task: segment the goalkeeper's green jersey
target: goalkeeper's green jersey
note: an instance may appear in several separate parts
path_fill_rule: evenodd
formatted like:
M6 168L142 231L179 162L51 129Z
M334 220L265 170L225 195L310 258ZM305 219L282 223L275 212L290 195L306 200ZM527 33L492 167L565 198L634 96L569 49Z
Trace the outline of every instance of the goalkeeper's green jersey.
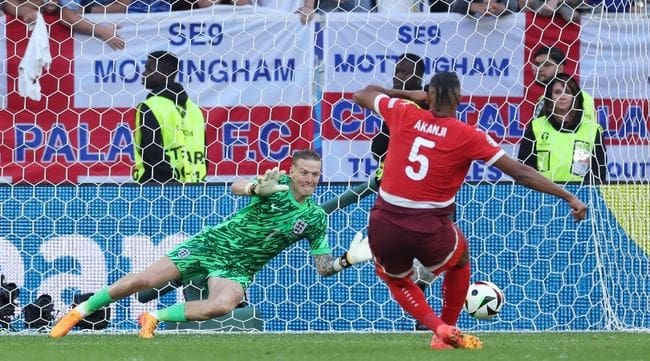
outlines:
M327 238L328 219L325 211L310 198L298 203L289 190L265 196L252 195L250 203L223 222L213 227L208 227L192 239L203 242L202 252L208 253L206 261L244 273L251 277L261 269L273 258L284 249L302 239L307 239L310 243L311 255L331 254ZM278 184L290 184L290 178L284 174Z

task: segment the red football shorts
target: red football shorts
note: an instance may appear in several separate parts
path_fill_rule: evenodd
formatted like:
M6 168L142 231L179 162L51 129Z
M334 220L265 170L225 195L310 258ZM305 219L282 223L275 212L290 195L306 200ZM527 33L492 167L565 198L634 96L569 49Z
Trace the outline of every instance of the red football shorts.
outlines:
M448 217L449 212L438 209L416 209L399 207L387 203L378 196L377 201L371 210L368 230L369 244L378 267L389 276L401 278L411 273L414 257L434 273L438 274L455 265L467 248L467 242L462 232Z

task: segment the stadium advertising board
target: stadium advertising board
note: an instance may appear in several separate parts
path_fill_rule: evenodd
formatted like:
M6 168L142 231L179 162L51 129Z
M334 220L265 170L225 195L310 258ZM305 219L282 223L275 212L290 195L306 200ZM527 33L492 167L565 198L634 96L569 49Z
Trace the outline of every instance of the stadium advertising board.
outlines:
M614 321L626 329L648 328L647 306L638 295L647 292L647 273L635 271L647 268L650 248L646 223L635 221L647 216L649 201L647 186L611 185L598 188L568 185L567 189L590 203L590 222L567 222L569 209L563 201L508 183L484 185L464 185L458 196L459 227L464 230L473 252L474 279L489 279L503 288L508 302L499 316L490 322L478 322L463 313L459 326L468 330L603 330ZM26 305L42 293L51 294L56 310L67 311L75 293L93 292L127 274L144 268L189 235L196 234L203 226L216 224L239 207L239 200L229 196L225 185L148 187L109 185L38 187L17 185L12 187L0 187L0 211L7 231L0 237L0 272L20 287L20 304ZM413 320L402 313L385 286L377 277L372 262L358 265L334 277L322 278L308 260L309 244L303 240L279 255L257 275L249 291L249 300L259 311L266 331L413 331ZM131 296L112 305L111 327L121 330L134 330L137 326L135 319L141 312L182 300L181 293L171 292L156 303L141 304ZM331 214L328 237L334 254L342 254L354 233L365 228L367 218L342 211ZM319 187L316 198L345 192L347 185L335 185L330 187ZM371 197L364 199L352 212L366 215L372 204ZM440 302L440 287L432 287L434 302ZM25 326L17 316L11 327L20 330ZM539 307L545 307L544 317L540 317ZM629 199L639 200L631 205Z

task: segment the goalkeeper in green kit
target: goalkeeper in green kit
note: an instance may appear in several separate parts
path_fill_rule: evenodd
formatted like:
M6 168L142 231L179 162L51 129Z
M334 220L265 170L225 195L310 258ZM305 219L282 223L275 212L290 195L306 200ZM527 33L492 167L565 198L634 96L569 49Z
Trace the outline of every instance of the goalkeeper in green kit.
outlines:
M326 237L328 225L326 212L310 198L320 179L322 162L319 154L311 149L295 151L289 176L276 168L269 170L252 182L241 181L232 183L231 190L235 195L252 196L251 202L220 224L206 228L174 248L143 271L125 276L110 286L102 289L70 311L60 319L51 331L50 336L56 338L63 337L86 316L103 307L137 292L156 287L176 279L187 280L199 276L206 277L209 293L208 299L175 304L169 307L140 315L140 338L153 338L159 321L181 322L206 320L224 315L233 310L244 298L245 290L253 280L255 274L280 252L303 238L308 240L318 273L325 277L333 275L351 265L369 260L371 255L367 240L359 232L352 241L348 251L340 258L333 257Z

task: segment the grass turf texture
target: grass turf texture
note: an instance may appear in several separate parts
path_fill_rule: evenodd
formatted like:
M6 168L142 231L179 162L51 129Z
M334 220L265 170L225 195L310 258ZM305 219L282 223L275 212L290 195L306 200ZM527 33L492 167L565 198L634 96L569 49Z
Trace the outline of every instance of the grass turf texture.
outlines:
M479 334L486 347L481 350L462 350L434 351L429 349L430 334L423 332L418 333L338 334L319 333L313 334L161 334L150 340L139 340L136 334L106 335L73 334L61 339L55 340L44 335L32 336L0 336L0 353L3 359L15 361L45 360L52 361L92 361L97 360L126 361L167 360L180 361L225 360L340 361L393 360L397 361L448 360L524 360L528 361L547 360L596 361L600 360L617 361L650 360L650 333L499 333Z

